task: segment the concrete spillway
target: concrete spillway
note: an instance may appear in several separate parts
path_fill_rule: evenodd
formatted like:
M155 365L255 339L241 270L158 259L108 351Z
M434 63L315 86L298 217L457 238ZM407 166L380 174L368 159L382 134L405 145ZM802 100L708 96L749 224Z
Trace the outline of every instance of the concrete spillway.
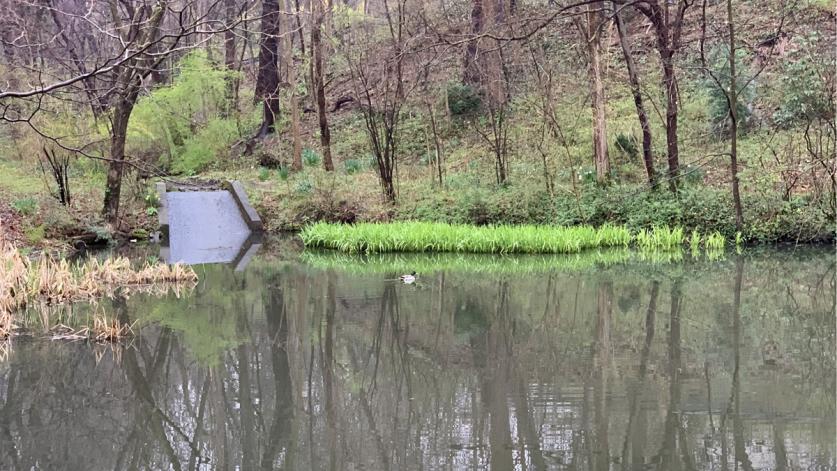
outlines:
M158 191L161 205L158 211L163 236L160 256L168 263L200 264L211 263L234 263L237 269L243 268L258 248L262 226L258 215L249 203L241 185L236 182L232 182L214 190L188 191L168 191L165 184L158 184Z

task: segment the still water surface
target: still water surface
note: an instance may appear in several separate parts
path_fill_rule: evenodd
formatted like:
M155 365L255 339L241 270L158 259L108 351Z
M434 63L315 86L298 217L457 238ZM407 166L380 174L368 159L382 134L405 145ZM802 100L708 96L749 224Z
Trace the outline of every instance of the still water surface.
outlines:
M421 272L416 286L397 283L397 272L380 271L388 262L358 266L346 257L310 259L266 249L242 273L225 266L199 266L200 283L192 292L160 298L142 295L65 308L68 320L98 308L137 323L138 336L125 346L17 339L0 365L0 469L174 469L429 470L464 469L521 470L835 470L835 264L833 249L808 249L793 251L762 251L717 261L633 262L573 269L559 259L540 259L533 270L474 270L480 259L441 264L445 270Z

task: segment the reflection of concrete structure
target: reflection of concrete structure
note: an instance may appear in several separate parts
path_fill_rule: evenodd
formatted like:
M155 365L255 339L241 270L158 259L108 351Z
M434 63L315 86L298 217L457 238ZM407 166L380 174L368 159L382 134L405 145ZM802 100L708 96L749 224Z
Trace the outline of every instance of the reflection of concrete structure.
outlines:
M157 183L160 205L158 212L162 235L161 244L161 257L168 263L202 264L207 263L233 263L237 271L243 269L261 245L262 222L249 202L241 184L233 180L222 185L177 186L164 183Z

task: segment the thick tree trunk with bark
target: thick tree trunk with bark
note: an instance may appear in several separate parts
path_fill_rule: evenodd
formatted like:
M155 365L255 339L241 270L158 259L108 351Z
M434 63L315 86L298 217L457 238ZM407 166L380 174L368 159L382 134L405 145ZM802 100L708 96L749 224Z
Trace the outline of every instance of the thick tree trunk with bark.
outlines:
M312 82L316 98L318 119L320 130L320 138L323 155L323 161L324 169L328 171L334 170L330 146L331 142L330 131L328 123L325 91L323 57L323 50L321 38L323 21L326 11L320 0L312 0L313 12L314 19L311 31L311 41L312 61L311 68Z
M103 205L103 215L108 223L114 224L118 222L122 180L125 162L125 148L128 126L131 113L138 97L143 78L155 70L162 59L155 61L151 58L143 57L138 57L123 64L119 69L117 76L114 100L111 135L111 152ZM168 7L168 1L161 1L151 10L143 26L135 35L132 49L139 51L144 48L156 38L164 15Z
M126 137L129 120L137 93L132 94L119 100L114 108L112 122L110 154L111 160L108 168L104 201L103 206L103 214L108 222L114 223L118 220L121 191L121 184L124 167Z
M280 112L279 79L278 61L280 56L279 51L280 24L281 12L278 0L263 0L262 5L261 36L260 40L259 63L255 93L256 98L263 100L263 122L257 137L261 138L275 131L275 122Z
M481 83L481 75L478 63L478 41L475 37L467 43L465 54L464 63L463 83L470 85L477 85ZM484 15L483 0L472 0L471 19L471 35L476 36L483 32L484 25Z
M657 177L653 159L652 146L652 135L649 120L644 106L639 78L631 52L630 45L627 38L627 32L621 15L618 12L614 15L616 23L621 47L626 64L631 90L635 105L638 119L642 132L642 144L643 160L649 183L652 188L656 186L657 181Z

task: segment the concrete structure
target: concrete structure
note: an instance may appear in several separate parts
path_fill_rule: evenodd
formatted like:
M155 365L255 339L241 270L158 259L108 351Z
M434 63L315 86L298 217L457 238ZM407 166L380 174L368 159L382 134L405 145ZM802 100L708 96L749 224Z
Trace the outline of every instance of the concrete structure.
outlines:
M168 263L183 263L191 265L209 263L231 263L238 270L242 270L261 245L262 221L248 200L242 185L236 181L229 181L221 184L175 185L162 182L157 184L160 205L158 211L161 235L161 257Z

